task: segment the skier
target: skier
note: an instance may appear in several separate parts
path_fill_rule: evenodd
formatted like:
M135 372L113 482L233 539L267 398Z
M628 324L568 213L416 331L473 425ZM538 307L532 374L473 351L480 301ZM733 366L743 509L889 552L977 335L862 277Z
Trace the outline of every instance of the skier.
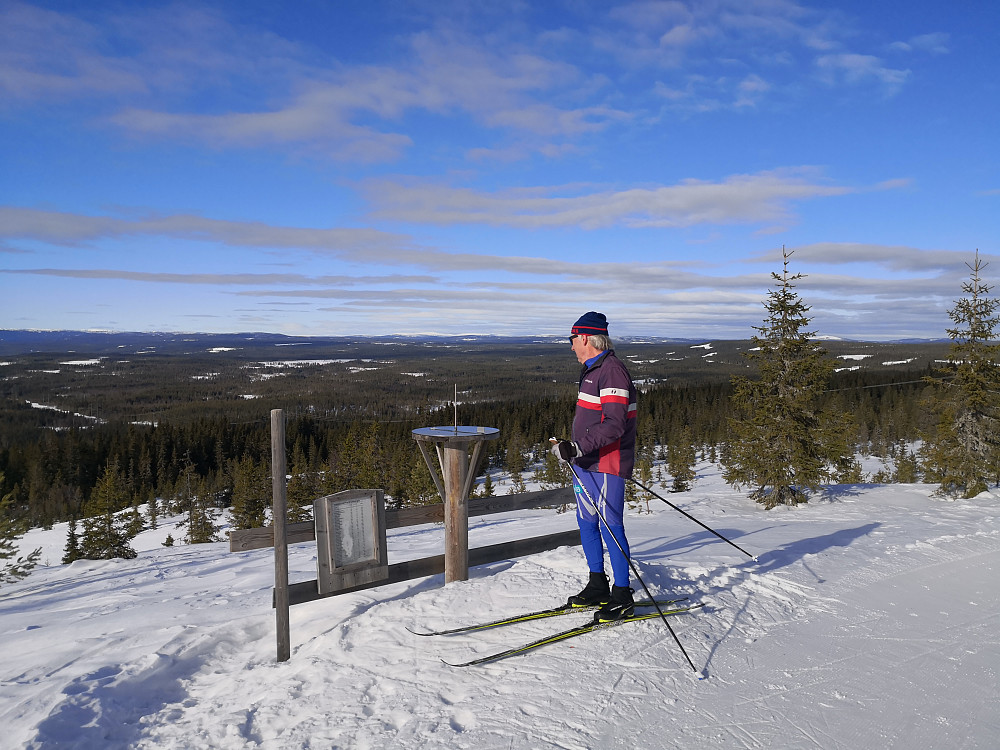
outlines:
M583 315L572 328L569 338L574 353L583 367L579 383L579 394L574 417L571 440L553 440L551 452L560 459L571 463L581 540L590 573L588 584L580 593L568 599L571 606L602 605L595 616L596 621L607 622L631 616L634 610L633 590L629 586L629 548L624 529L625 480L632 476L636 430L636 391L626 367L614 354L605 314L591 311ZM613 587L604 571L604 547L611 562Z

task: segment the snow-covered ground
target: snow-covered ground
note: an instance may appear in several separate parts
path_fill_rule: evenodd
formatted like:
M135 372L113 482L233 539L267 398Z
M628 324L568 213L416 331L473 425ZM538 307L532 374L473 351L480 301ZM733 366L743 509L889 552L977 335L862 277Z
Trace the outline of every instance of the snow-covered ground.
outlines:
M519 644L586 618L581 614L464 635L420 639L405 626L446 627L560 603L584 583L586 566L579 546L473 569L470 580L445 586L438 576L292 607L292 660L276 663L271 550L231 554L224 544L162 548L169 525L138 537L139 559L41 567L23 582L0 589L0 723L3 748L470 748L659 748L990 749L1000 747L1000 493L954 502L931 499L932 486L838 486L805 506L764 511L722 483L715 466L703 465L692 492L665 496L760 558L750 560L656 499L649 514L629 513L627 524L636 564L651 590L708 603L703 611L671 618L678 636L707 679L697 680L661 621L630 623L489 665L456 670L443 664ZM533 511L472 520L473 547L575 527L572 513ZM443 532L440 525L390 531L390 560L441 553ZM43 559L57 563L65 541L65 527L30 532L22 547L44 546ZM292 580L315 578L315 545L293 546Z

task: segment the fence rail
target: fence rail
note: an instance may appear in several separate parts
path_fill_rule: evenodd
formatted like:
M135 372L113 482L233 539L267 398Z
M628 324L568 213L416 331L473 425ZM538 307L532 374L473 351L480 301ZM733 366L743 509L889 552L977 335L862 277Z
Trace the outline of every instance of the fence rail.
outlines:
M388 584L440 574L445 571L445 555L437 556L390 564L388 579L323 595L318 594L317 580L288 584L289 605L300 604L319 599ZM469 566L482 565L580 543L578 529L469 549ZM468 516L473 517L529 509L567 505L575 502L572 488L566 487L557 489L486 498L476 498L468 500ZM444 521L444 504L435 504L386 512L386 529L400 528L429 523L439 523ZM245 530L235 530L230 533L230 551L237 552L274 547L274 527ZM286 543L298 543L316 540L314 521L285 524Z

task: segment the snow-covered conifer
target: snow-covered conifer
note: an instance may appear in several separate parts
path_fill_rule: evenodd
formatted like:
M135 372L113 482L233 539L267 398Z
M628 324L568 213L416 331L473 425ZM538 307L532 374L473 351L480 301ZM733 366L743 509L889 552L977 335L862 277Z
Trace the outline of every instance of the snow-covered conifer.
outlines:
M753 348L744 355L758 367L759 377L734 376L733 406L737 416L730 420L730 439L724 450L722 461L725 480L737 488L752 486L750 497L770 508L780 504L792 505L806 500L809 491L814 490L839 466L854 457L847 436L848 417L821 412L820 396L827 387L834 365L824 349L815 343L812 332L807 331L809 308L795 292L795 283L803 274L790 275L788 268L791 253L783 249L783 274L771 273L777 287L769 291L765 305L768 315L751 340Z
M935 417L935 427L926 435L921 450L923 465L929 479L938 483L940 493L949 496L972 497L987 489L991 482L997 482L1000 474L1000 345L996 341L1000 331L1000 299L989 296L992 286L984 282L981 273L987 264L982 262L977 251L974 263L970 265L971 277L962 287L966 296L956 301L949 314L955 326L947 331L952 341L949 367L940 374L946 377L928 378L933 387L925 400Z
M13 509L14 492L10 492L0 498L0 584L13 582L23 578L35 567L41 554L41 549L37 549L25 556L18 556L18 550L14 543L27 529L27 523L14 518ZM3 486L3 474L0 472L0 486Z
M138 554L129 544L134 535L130 533L131 512L120 512L130 504L125 479L117 460L112 460L105 468L98 480L84 509L83 530L80 546L80 557L93 560L118 558L129 559L135 558Z

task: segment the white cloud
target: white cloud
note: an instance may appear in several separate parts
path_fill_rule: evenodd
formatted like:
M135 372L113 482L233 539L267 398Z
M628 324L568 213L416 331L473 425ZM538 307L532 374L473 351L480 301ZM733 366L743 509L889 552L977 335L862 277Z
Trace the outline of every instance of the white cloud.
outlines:
M755 106L762 96L770 90L772 86L757 74L750 74L741 81L738 86L738 95L735 103L736 107Z
M888 93L896 93L910 75L910 71L886 67L883 61L876 56L851 53L821 55L815 62L824 78L832 86L843 81L850 84L856 84L874 80L882 84Z
M853 188L823 184L814 169L798 168L771 171L750 175L733 175L717 182L689 179L675 185L617 190L585 190L578 186L558 186L490 192L417 182L374 180L365 185L375 218L427 223L450 224L468 223L531 228L572 226L588 229L611 226L648 227L686 227L701 224L722 224L788 221L792 202L855 192Z
M967 252L959 250L925 250L904 246L890 246L868 243L822 242L789 248L793 253L793 263L806 262L826 264L871 264L886 270L903 274L939 275L943 274L950 277L956 274L963 277L967 272L966 264L975 253L975 248ZM780 259L780 252L776 251L754 258L753 261L776 262ZM1000 261L1000 256L980 252L980 257L987 261ZM881 275L871 282L877 285L890 283Z
M0 7L0 91L9 105L15 100L32 100L42 98L74 99L88 96L145 92L147 88L142 76L129 59L116 59L96 52L102 32L95 26L71 15L48 10L19 2L5 2Z
M950 41L950 34L942 32L935 32L911 37L907 42L896 42L889 46L893 51L910 52L918 51L934 54L948 54L950 51L949 45Z
M302 274L252 273L192 273L146 272L112 269L69 269L36 268L32 269L0 269L0 273L19 275L33 275L90 280L115 280L157 283L196 285L239 286L284 286L293 285L351 287L366 285L391 285L421 283L432 284L440 283L437 278L429 276L397 275L389 274L377 276L356 275L324 276L312 277Z
M59 244L76 245L103 239L143 235L149 235L218 242L231 246L274 248L294 247L306 250L327 251L376 251L389 247L406 247L410 241L407 236L365 228L308 228L275 226L259 222L226 221L185 214L143 216L139 218L125 218L86 215L7 206L0 206L0 237L15 239L30 239Z
M405 118L415 115L467 118L478 127L478 144L462 150L475 158L496 151L510 157L518 153L496 139L518 138L524 154L565 154L569 143L619 124L649 117L650 95L694 113L759 105L774 95L803 89L769 75L778 66L790 77L814 64L830 85L854 85L871 79L896 92L910 73L850 47L853 30L843 25L842 17L788 0L691 0L574 7L565 26L537 29L533 36L522 34L520 7L503 14L465 8L454 18L443 9L422 8L423 24L395 37L378 64L349 62L323 56L314 48L238 22L239 15L196 6L130 7L111 18L106 9L74 15L8 2L0 23L0 89L13 99L44 98L55 104L86 96L106 122L133 136L203 143L218 148L271 148L357 163L389 162L400 159L417 144ZM913 36L905 46L936 52L946 49L947 34ZM644 80L647 71L671 71L678 79ZM716 75L719 62L743 70L740 75ZM260 93L252 104L238 93L251 87Z

